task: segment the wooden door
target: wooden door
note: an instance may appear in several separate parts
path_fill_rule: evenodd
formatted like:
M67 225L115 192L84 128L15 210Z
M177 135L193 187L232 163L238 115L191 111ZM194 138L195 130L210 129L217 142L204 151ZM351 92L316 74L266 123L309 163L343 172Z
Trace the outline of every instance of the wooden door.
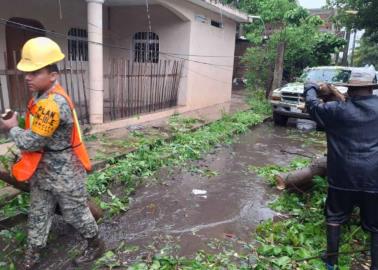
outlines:
M44 31L44 26L38 21L30 19L14 17L9 20L6 25L6 60L8 72L8 89L10 106L12 110L24 111L27 103L30 97L30 93L25 86L23 75L16 70L16 66L21 57L21 50L26 41L32 38L45 35Z

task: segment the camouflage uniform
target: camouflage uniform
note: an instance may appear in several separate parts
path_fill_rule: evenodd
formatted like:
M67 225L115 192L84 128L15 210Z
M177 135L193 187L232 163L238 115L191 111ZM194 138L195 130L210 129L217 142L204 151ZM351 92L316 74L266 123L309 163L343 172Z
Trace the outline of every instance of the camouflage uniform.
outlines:
M44 149L44 155L36 171L30 180L31 187L30 206L28 222L28 244L33 247L45 247L56 205L59 204L64 220L78 230L84 238L90 238L95 237L98 233L98 227L87 205L87 194L85 185L86 173L81 163L70 147L73 124L74 123L71 110L65 98L55 93L54 100L59 107L60 117L59 125L51 137L43 137L31 131L17 127L10 129L10 136L20 150L25 151L38 151ZM35 103L48 97L47 92L35 99Z

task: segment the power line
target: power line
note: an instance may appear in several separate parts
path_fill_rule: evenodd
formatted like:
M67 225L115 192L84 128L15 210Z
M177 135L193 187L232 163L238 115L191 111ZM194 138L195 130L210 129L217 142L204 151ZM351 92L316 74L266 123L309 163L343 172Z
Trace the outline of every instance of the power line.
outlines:
M184 69L185 69L189 72L203 77L214 81L217 82L224 84L228 84L231 82L226 81L222 81L216 78L211 77L207 75L203 74L193 70L188 67L184 65L183 68ZM169 59L169 56L168 57Z
M85 38L75 37L68 35L39 28L26 25L19 23L14 22L0 18L0 24L2 20L3 21L9 22L13 24L16 24L17 26L27 30L29 29L35 32L43 32L58 36L59 37L66 39L85 41L89 43L92 43L101 45L103 43L89 41ZM203 62L191 59L184 58L179 56L177 56L173 53L161 53L164 55L171 58L178 59L185 61L191 62L208 65L215 67L215 68L227 71L232 71L233 66L225 65L218 65L216 64ZM192 70L187 67L184 68L190 72L198 75L218 82L225 83L227 82L225 82L200 73ZM117 48L129 51L133 50L128 48L104 44L107 46L113 48Z
M31 31L40 33L42 32L58 37L66 39L83 41L89 43L111 48L115 49L119 49L129 51L136 51L127 47L112 45L112 44L90 41L85 38L80 38L53 31L48 30L41 28L36 27L27 25L9 20L8 19L0 18L0 23L4 25L10 24L18 27L27 31ZM233 68L233 65L228 65L218 64L200 61L182 57L180 56L196 57L200 57L225 58L230 56L218 56L200 55L196 55L182 54L159 51L159 54L171 56L179 59L196 63L201 64L208 65L216 67L228 67ZM241 56L232 56L232 58L241 58Z
M198 57L215 58L242 58L245 56L225 55L208 55L190 54L184 54L169 52L159 51L159 53L163 54L167 54L181 56ZM99 28L98 26L92 23L88 23L94 27ZM118 37L117 40L121 40L122 39ZM151 24L150 21L149 24ZM111 36L113 35L108 35ZM128 49L131 50L133 49ZM151 33L151 30L150 31Z

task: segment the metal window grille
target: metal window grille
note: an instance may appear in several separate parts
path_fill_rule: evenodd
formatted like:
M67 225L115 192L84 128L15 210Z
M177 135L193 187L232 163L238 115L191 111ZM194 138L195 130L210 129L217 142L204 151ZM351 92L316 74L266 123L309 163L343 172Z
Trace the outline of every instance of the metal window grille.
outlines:
M88 61L88 44L87 39L88 37L87 30L78 28L71 28L68 33L69 37L68 42L68 56L69 60L77 61L79 60L84 61Z
M147 62L154 63L158 63L159 61L159 39L158 35L152 32L136 32L133 39L134 57L134 62L144 63Z
M218 28L223 28L223 24L220 22L213 20L211 20L211 25Z

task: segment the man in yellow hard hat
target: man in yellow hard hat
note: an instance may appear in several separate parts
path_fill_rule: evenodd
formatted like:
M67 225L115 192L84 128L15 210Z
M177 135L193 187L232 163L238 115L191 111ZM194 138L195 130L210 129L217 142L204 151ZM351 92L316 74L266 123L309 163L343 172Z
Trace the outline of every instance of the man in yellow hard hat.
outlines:
M1 120L2 129L9 130L10 137L21 151L21 158L12 168L13 176L19 181L29 181L31 186L29 215L28 220L28 243L25 255L24 268L29 270L38 263L41 248L45 247L55 209L58 204L65 221L73 226L89 243L84 253L74 261L79 264L92 261L103 253L104 244L98 237L98 227L87 205L87 195L85 183L86 171L91 169L89 158L81 138L79 125L72 101L58 82L58 69L56 63L60 61L65 57L60 48L54 41L45 37L37 37L26 42L22 50L22 58L16 67L25 73L25 81L33 96L28 105L25 121L25 129L19 128L16 114L8 120Z

